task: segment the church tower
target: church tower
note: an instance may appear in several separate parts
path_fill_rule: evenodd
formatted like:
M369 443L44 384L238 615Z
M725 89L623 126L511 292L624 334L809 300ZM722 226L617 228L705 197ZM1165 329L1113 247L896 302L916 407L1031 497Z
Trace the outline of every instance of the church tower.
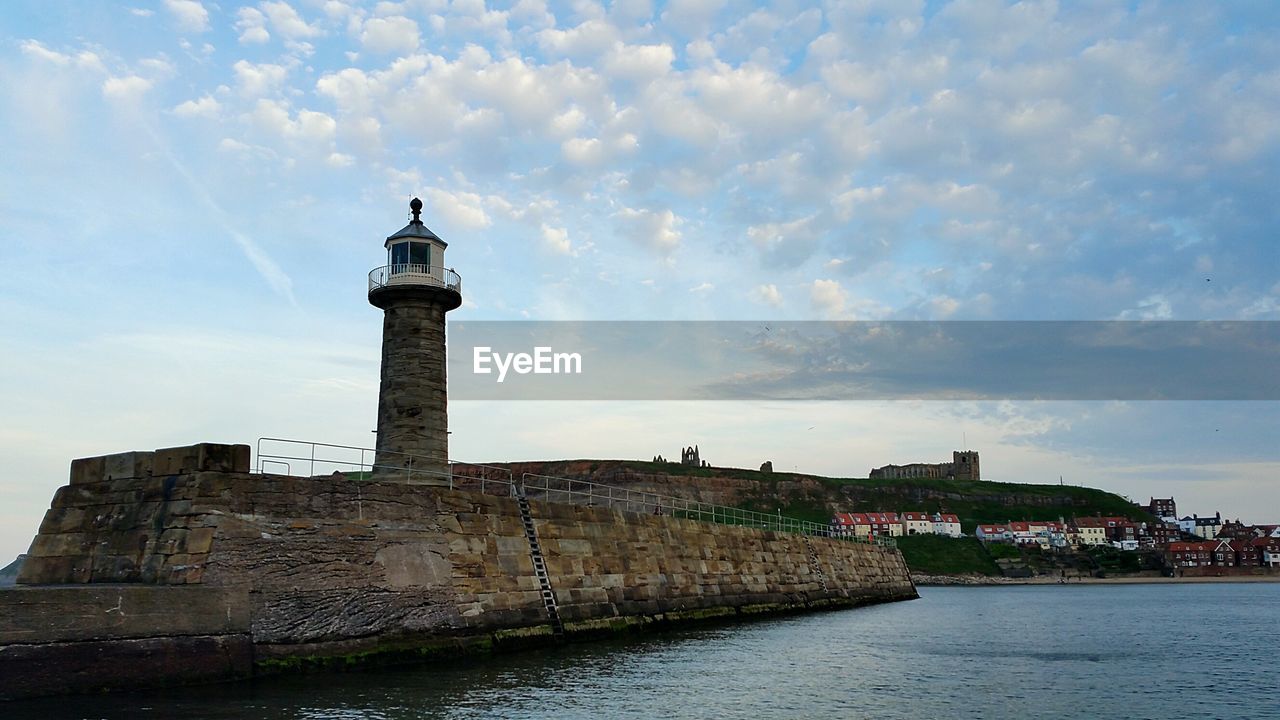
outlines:
M425 226L420 219L423 203L415 197L410 203L412 219L407 226L386 238L387 264L369 272L368 302L384 311L376 446L375 475L408 475L418 482L448 482L448 439L445 314L462 305L460 275L444 266L445 242Z

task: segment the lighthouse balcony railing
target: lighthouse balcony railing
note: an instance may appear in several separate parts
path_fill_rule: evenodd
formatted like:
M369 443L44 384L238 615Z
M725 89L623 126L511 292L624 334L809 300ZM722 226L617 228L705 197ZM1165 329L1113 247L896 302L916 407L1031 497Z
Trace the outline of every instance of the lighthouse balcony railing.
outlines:
M459 274L454 270L440 266L404 263L387 265L373 269L369 274L369 293L380 289L399 286L435 286L461 292L461 279Z

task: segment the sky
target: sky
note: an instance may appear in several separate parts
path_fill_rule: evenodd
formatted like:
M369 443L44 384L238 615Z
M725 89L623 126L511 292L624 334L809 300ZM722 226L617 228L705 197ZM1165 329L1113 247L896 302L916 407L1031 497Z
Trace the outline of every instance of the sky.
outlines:
M251 443L266 435L369 447L376 406L381 318L367 302L365 274L385 261L382 239L405 224L409 198L422 197L426 224L449 243L446 262L464 278L459 320L1280 320L1280 9L1273 3L886 1L760 4L728 0L577 2L450 0L362 3L336 0L101 2L9 0L0 7L0 542L0 562L25 550L72 457L211 441ZM1182 511L1280 523L1280 414L1276 402L990 401L771 402L453 402L451 453L462 461L672 456L694 442L713 464L856 476L887 462L942 461L964 445L980 451L988 479L1101 486L1137 499L1173 495Z

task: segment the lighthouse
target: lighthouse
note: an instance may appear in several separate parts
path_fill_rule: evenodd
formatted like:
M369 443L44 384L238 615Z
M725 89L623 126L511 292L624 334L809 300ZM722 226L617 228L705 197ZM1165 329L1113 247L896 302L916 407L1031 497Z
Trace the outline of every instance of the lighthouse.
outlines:
M448 482L448 438L445 314L461 305L461 277L443 263L447 244L421 222L422 202L415 197L410 203L412 218L408 225L386 238L387 263L369 272L368 302L384 311L375 467L375 475L403 475L422 482Z

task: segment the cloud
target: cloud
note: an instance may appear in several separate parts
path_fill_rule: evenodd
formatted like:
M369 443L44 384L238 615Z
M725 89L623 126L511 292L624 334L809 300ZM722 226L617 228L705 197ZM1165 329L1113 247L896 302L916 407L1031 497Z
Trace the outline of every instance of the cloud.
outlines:
M572 254L572 249L568 231L564 228L558 228L552 227L544 223L541 226L541 234L543 242L543 246L554 253L561 254Z
M706 281L704 281L699 284L690 288L689 291L692 294L707 294L714 290L715 285Z
M306 22L293 7L286 2L259 2L259 8L268 20L272 28L283 37L294 40L318 37L323 34L319 28Z
M455 228L465 230L479 230L490 226L492 221L484 210L482 197L478 194L466 192L455 192L433 187L425 191L429 204L429 212L441 218L449 225Z
M314 144L322 144L332 139L336 131L336 121L330 116L321 112L303 109L291 114L288 106L280 101L260 99L249 117L257 128L275 136L290 140L298 140Z
M208 94L196 100L187 100L173 108L172 112L179 117L201 117L212 118L217 116L221 106L217 100Z
M152 81L135 75L120 77L109 77L102 83L102 94L108 99L126 102L136 101L152 87Z
M169 13L173 16L179 29L186 32L201 33L210 30L208 10L197 0L164 0L164 4Z
M350 155L336 152L329 154L326 159L326 163L333 167L340 168L349 167L355 164L355 158Z
M244 7L238 10L235 27L240 31L239 40L240 44L261 44L270 41L270 34L265 25L268 19L261 11L255 8Z
M418 25L410 18L400 16L375 18L366 21L360 39L364 49L379 53L398 53L407 54L416 50L420 41Z
M775 284L770 283L757 286L752 293L753 298L759 302L775 307L781 307L783 303L783 299L782 295Z
M51 50L37 40L29 39L24 41L19 45L23 53L41 60L47 62L57 65L67 65L72 62L72 58L68 55Z
M837 281L828 279L815 279L810 287L810 301L813 308L818 311L826 318L837 318L843 316L848 299L848 293Z
M564 158L571 164L587 167L599 165L605 160L604 148L600 140L596 138L573 138L564 142L561 147Z
M625 207L613 215L620 225L621 232L641 246L651 249L663 255L668 255L678 247L682 237L679 228L683 221L670 210L655 211Z
M1139 300L1136 307L1121 312L1117 317L1122 320L1168 320L1174 317L1171 304L1163 294L1156 293Z
M243 94L251 98L258 97L274 92L283 86L289 73L288 68L275 64L256 64L243 60L239 60L233 66L237 84Z

